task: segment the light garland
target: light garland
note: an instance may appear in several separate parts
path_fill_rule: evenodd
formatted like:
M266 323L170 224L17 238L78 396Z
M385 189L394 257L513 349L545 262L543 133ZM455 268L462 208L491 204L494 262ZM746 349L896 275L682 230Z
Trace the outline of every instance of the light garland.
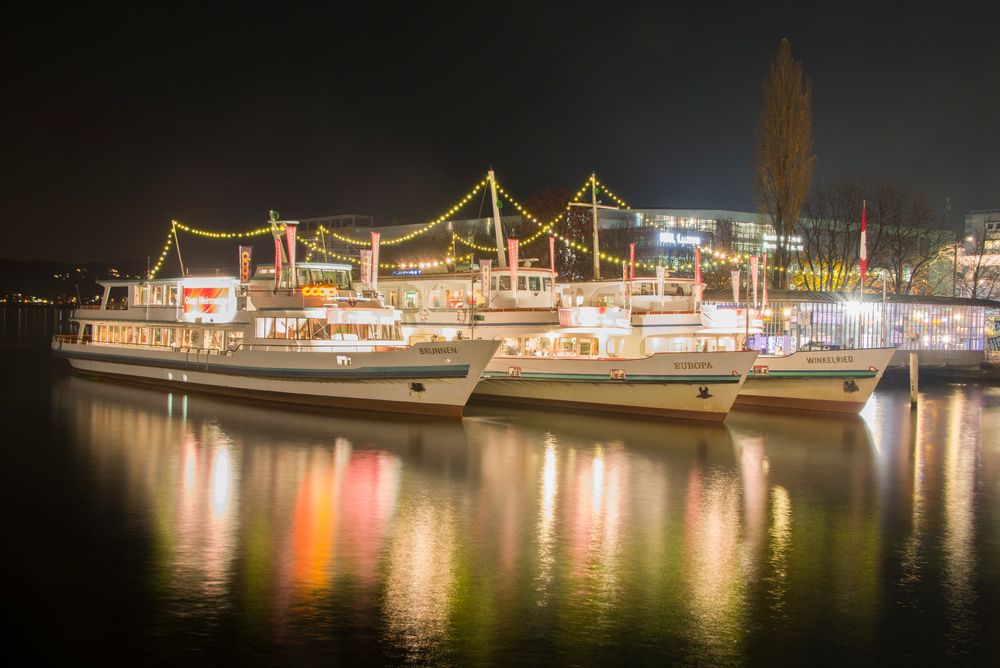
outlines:
M450 209L422 227L407 234L391 239L380 240L380 245L393 245L407 241L425 233L441 223L450 219L463 207L470 202L475 195L487 185L487 180L482 180L475 185L471 191L457 201ZM320 230L336 239L343 242L358 246L371 246L371 240L359 240L344 236L331 231L320 225Z
M430 261L406 263L379 263L379 269L386 269L433 268L472 259L474 254L470 253L469 254L458 256L447 255L443 258ZM325 251L317 246L313 242L298 236L297 240L307 247L311 253L322 254L344 260L354 264L360 264L360 259L342 255L331 251Z
M171 221L172 225L177 229L192 234L208 238L221 239L246 238L260 236L270 233L272 229L271 225L240 232L214 232L191 227L176 221ZM278 227L283 228L283 224Z
M595 188L599 188L613 200L617 204L624 209L629 209L629 205L619 198L597 179L595 175L591 175L591 179Z
M161 268L173 243L173 229L167 234L167 239L160 255L157 261L153 267L148 273L147 280L151 280L155 278L156 275Z

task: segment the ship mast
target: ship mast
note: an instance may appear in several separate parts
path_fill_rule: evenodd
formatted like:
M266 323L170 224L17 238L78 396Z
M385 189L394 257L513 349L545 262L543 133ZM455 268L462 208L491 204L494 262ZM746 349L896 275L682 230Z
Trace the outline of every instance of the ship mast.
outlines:
M492 167L488 172L488 179L490 183L492 198L492 206L498 258L498 266L503 269L507 266L502 227L499 211L497 196L496 180Z

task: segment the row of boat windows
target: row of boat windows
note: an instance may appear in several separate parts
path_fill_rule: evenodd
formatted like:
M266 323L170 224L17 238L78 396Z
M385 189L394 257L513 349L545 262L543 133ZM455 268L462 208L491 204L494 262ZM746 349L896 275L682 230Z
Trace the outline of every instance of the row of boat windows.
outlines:
M425 306L432 308L447 307L459 307L474 301L479 304L483 304L483 296L479 289L460 289L430 290L427 299L428 304L421 304L421 296L419 291L414 289L391 289L387 291L390 305L410 309ZM518 276L518 290L536 293L549 292L552 286L552 279L544 276ZM510 276L494 276L491 280L491 288L494 292L498 290L510 291Z
M599 347L599 341L596 337L576 336L551 338L544 335L534 337L506 337L501 340L500 354L507 356L545 357L556 356L596 356L600 354ZM608 341L609 355L613 356L620 351L622 343L621 337L614 337Z
M386 324L330 324L325 319L289 317L265 317L256 319L256 338L269 339L318 340L398 340L402 337L398 323Z
M179 302L179 289L177 285L138 285L134 287L133 304L137 306L176 306Z
M133 325L104 324L92 325L84 325L83 339L103 343L155 346L174 348L178 347L222 350L224 346L234 347L242 342L243 332L192 328Z
M534 336L536 337L506 337L501 340L500 354L507 356L547 357L552 356L597 356L602 354L598 338L584 336L562 337ZM737 350L737 339L732 336L694 338L689 336L652 335L643 339L640 346L640 355L647 355L659 352L692 352L733 351ZM615 357L624 355L625 338L620 336L608 338L603 354L610 357Z

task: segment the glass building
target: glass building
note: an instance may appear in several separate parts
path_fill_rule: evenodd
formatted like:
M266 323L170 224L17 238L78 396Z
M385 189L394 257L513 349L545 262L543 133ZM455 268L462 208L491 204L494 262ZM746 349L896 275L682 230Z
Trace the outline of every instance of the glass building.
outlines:
M999 304L989 300L907 295L888 295L885 302L877 294L866 294L863 301L859 301L857 293L838 293L782 290L770 292L768 306L762 313L763 333L751 337L750 347L770 353L788 353L798 350L894 346L900 352L892 362L900 363L908 351L919 351L922 362L936 363L977 364L983 360L987 344L987 317ZM732 305L731 290L713 290L705 293L705 302Z

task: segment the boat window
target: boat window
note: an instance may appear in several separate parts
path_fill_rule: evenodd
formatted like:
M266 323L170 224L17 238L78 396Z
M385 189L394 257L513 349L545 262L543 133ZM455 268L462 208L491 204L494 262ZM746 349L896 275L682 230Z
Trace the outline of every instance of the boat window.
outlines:
M298 325L297 330L295 338L304 339L308 339L312 338L311 336L309 324L308 319L304 318L297 318Z
M404 304L403 304L405 308L415 308L419 307L419 303L418 292L415 290L406 290L404 298Z
M149 287L144 285L136 285L134 289L134 305L147 305L149 302Z
M389 305L394 307L397 306L398 299L397 294L398 296L398 291L394 289L389 291L388 290Z
M152 303L155 305L163 305L165 293L164 286L160 285L153 286L153 292Z
M533 292L537 292L541 291L542 277L538 276L528 276L528 290Z
M633 283L633 294L640 296L656 296L656 284L648 282Z
M142 345L149 345L150 342L149 337L149 327L140 327L139 330L139 340L138 342Z
M446 297L448 307L456 308L464 306L465 300L464 289L459 289L455 290L446 290Z
M598 339L591 337L580 337L579 344L579 355L584 356L596 356L598 353Z
M608 306L614 306L615 302L615 294L603 294L598 296L598 305L607 307Z
M215 349L221 349L222 345L222 330L204 330L201 339L201 348L212 350Z
M127 307L128 299L128 286L112 286L108 291L107 309L123 309Z
M226 342L226 346L228 350L235 351L241 346L243 339L243 332L239 331L231 331L227 333Z
M622 356L624 345L624 337L620 336L610 337L607 343L606 353L610 357L618 357Z
M547 292L551 291L552 283L552 279L548 277L544 277L542 283L543 286L542 289Z
M506 291L510 290L510 276L498 276L498 290Z
M556 350L556 354L559 356L571 356L576 354L576 337L561 337L557 339Z
M435 308L441 305L440 301L441 299L440 290L432 290L430 294L430 307Z
M521 291L527 290L527 278L524 276L519 276L517 283L517 289Z
M178 305L178 288L175 284L167 287L167 305Z
M521 338L514 338L506 337L502 339L501 351L503 355L514 356L519 355L521 351Z
M527 356L549 356L552 352L552 340L545 336L525 338L524 345L524 354Z
M318 319L312 318L308 320L310 332L309 338L314 339L320 339L325 340L330 339L330 333L328 323L323 319Z

